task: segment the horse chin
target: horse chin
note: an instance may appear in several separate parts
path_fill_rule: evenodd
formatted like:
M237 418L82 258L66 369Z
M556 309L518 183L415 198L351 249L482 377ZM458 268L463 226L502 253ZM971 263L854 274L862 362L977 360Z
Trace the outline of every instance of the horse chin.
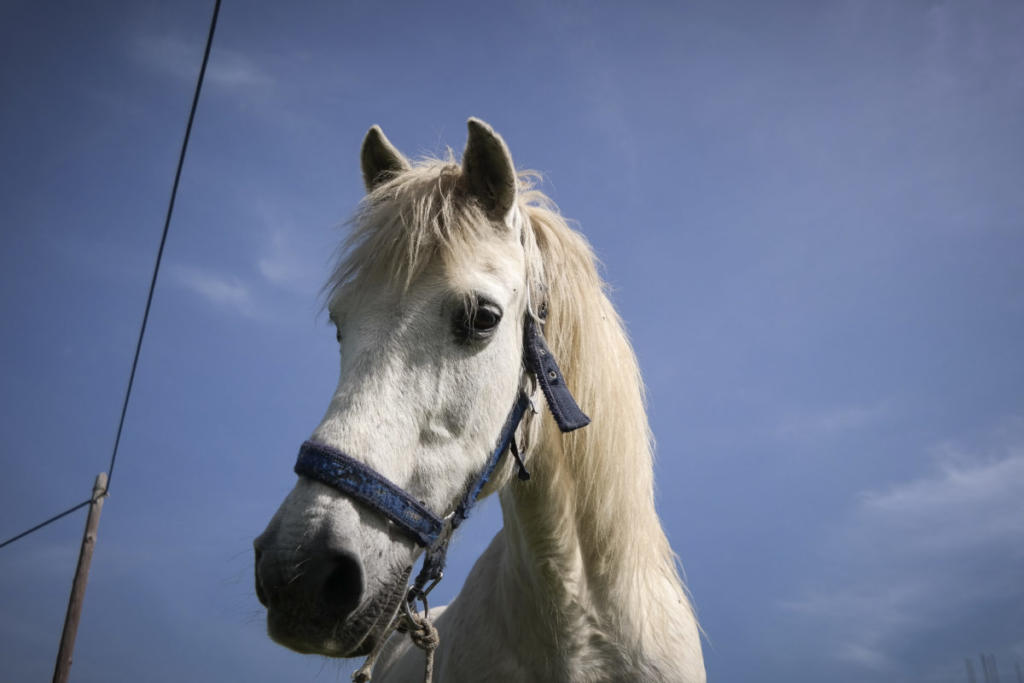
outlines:
M399 573L386 586L342 622L332 622L272 608L268 609L267 620L268 634L275 642L301 654L316 654L329 657L348 658L364 656L370 653L383 638L387 638L390 633L389 627L396 616L407 591L407 584L411 571L411 567Z

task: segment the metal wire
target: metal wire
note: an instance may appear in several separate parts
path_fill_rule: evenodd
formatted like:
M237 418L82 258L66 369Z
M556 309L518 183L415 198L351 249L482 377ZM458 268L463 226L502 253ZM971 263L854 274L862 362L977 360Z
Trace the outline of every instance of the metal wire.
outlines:
M125 420L151 307L160 267L172 217L181 175L196 112L212 46L221 0L215 0L215 3L201 66L198 76L179 156L159 245L133 359L127 387L125 393L111 457L107 472L108 480L105 493L109 491L123 430Z
M107 484L102 495L107 495L113 475L143 342L163 254L173 213L177 193L199 99L207 68L219 12L221 0L215 0L203 57L196 84L178 160L160 241L150 283L144 311L135 348L128 381L125 392L110 460L107 472ZM0 543L0 549L35 532L52 523L91 503L91 498L74 506Z
M0 543L0 549L22 538L29 535L87 505L91 503L93 499L89 499L77 504L66 510L57 514L50 518Z

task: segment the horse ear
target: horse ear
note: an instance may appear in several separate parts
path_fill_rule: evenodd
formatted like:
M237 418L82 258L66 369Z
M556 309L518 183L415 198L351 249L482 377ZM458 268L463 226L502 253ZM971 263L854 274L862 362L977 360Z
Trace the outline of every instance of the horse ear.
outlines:
M468 123L469 136L462 162L462 170L468 190L481 201L487 213L493 217L501 218L512 208L516 197L516 174L510 153L503 139L486 123L476 118L469 118Z
M382 131L379 126L375 125L370 128L363 141L361 151L361 166L365 185L368 192L397 176L401 172L410 168L410 164L402 154L391 144Z

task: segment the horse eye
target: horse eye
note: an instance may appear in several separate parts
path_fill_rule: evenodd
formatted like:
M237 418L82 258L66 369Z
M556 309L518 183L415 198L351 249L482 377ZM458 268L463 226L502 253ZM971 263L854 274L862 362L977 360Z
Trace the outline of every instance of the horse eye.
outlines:
M497 328L502 316L502 311L495 303L479 299L475 307L469 305L458 308L453 321L456 335L461 341L482 340L489 338Z
M477 309L472 321L474 328L481 331L490 330L494 329L500 321L501 317L501 313L496 306L490 305L482 305Z
M342 339L342 335L340 329L336 329L336 339L339 344L341 343Z

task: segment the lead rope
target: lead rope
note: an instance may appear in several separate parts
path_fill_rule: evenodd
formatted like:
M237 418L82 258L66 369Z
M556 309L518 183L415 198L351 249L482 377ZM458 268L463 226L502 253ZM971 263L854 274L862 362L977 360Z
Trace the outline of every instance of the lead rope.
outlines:
M424 683L432 683L434 659L434 653L440 642L439 633L426 614L421 615L409 609L404 617L404 622L400 630L407 631L414 645L424 651L425 659Z
M374 665L389 638L392 630L397 630L402 633L408 633L413 644L425 652L425 660L424 683L432 683L434 658L434 653L440 642L439 632L429 619L427 606L424 600L425 610L423 616L416 612L410 607L408 600L404 600L405 614L397 615L365 660L362 666L353 673L352 679L354 683L370 683Z
M370 683L372 676L372 671L377 659L385 644L389 640L390 634L394 627L394 622L385 632L367 657L362 665L353 673L352 678L353 683Z

